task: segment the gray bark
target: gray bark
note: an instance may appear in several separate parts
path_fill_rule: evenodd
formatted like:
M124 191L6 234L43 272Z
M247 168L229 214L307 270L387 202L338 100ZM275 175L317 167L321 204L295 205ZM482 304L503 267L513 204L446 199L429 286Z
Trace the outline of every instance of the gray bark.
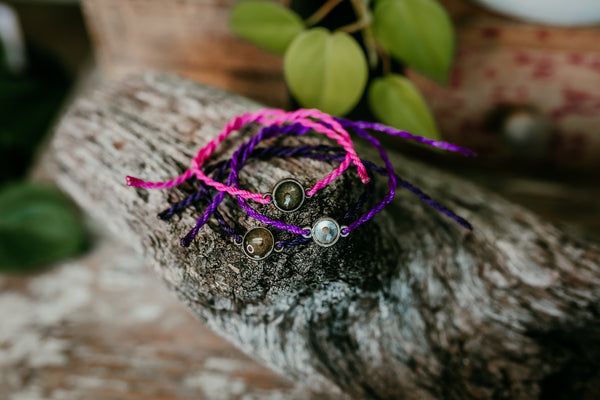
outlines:
M126 174L150 180L166 180L182 173L199 147L216 135L231 116L260 108L250 100L167 75L149 74L103 87L75 101L57 127L47 162L57 182L83 209L109 226L116 237L137 249L182 301L210 328L270 367L317 390L373 399L498 398L591 398L598 394L600 354L600 257L597 245L546 222L530 212L461 179L395 154L391 157L399 174L474 223L472 233L420 202L415 196L400 189L396 199L380 215L329 249L310 244L281 253L261 262L249 261L212 220L189 248L179 247L179 239L191 228L205 205L185 211L167 223L156 219L156 213L191 191L187 186L165 190L136 189L125 186ZM314 161L275 160L249 163L242 174L243 186L263 193L281 178L292 176L308 184L325 175L332 165ZM303 227L323 215L335 215L357 196L356 174L345 174L299 211L285 217L264 205L260 210ZM260 225L246 216L230 198L221 207L226 218L245 228ZM218 155L227 156L245 136L237 134ZM325 142L324 137L314 136L313 142Z

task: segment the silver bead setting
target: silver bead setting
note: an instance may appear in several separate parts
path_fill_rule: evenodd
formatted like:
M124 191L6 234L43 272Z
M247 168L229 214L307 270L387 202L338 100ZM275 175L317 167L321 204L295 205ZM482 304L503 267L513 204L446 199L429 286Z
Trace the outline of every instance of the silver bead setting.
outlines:
M325 247L329 247L335 244L339 239L342 235L340 225L333 218L327 217L322 217L314 223L311 229L311 235L314 242L320 246Z
M288 213L298 210L303 204L306 196L304 187L296 179L288 178L277 183L273 190L271 195L274 206L281 211Z

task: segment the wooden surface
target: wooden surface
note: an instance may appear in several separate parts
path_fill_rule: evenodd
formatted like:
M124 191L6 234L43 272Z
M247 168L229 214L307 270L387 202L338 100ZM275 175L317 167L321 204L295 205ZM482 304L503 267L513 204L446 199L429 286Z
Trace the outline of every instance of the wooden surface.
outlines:
M59 264L47 272L34 276L16 277L0 276L0 400L79 400L83 399L230 400L272 399L299 400L322 399L323 395L315 395L261 366L212 333L170 294L139 256L127 246L103 233L96 237L94 248L87 254L77 259Z
M231 34L228 27L229 11L236 0L188 0L176 1L154 0L84 0L82 4L87 25L92 39L97 60L105 78L116 79L145 70L163 70L247 96L273 106L284 107L287 103L288 97L283 80L281 58L258 49Z
M469 233L404 191L382 214L328 250L306 245L259 263L248 261L214 225L203 228L191 248L183 249L177 244L203 208L188 210L166 225L154 216L168 203L180 198L189 188L153 191L125 187L125 174L160 180L180 174L197 148L216 134L230 116L260 107L250 101L168 75L152 74L109 85L78 99L59 123L46 164L58 183L87 212L108 226L116 238L138 250L172 290L207 326L255 358L296 381L335 396L346 393L355 398L423 399L446 398L597 398L599 384L600 258L597 243L547 223L533 214L456 177L396 155L392 158L399 174L472 221L476 229ZM331 166L282 160L248 165L242 180L244 187L264 192L280 178L292 175L311 182ZM336 181L299 212L287 217L290 222L310 223L316 216L346 208L359 186L352 174ZM221 208L226 217L246 228L255 225L230 201ZM240 139L238 135L225 149L234 148Z

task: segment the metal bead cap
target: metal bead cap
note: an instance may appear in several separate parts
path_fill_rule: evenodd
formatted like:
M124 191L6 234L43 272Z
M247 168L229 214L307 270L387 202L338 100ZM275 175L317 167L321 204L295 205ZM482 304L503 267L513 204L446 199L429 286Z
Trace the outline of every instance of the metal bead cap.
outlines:
M271 254L274 249L274 243L275 243L273 235L268 229L261 227L250 229L244 236L242 243L242 248L245 255L253 260L261 260L266 258Z
M280 210L286 212L292 212L298 210L302 205L305 199L305 191L303 186L296 180L289 178L277 183L273 190L272 198L273 200L273 204Z
M333 219L329 217L323 217L318 220L313 224L312 231L312 237L315 242L319 245L323 247L327 247L331 246L337 242L340 236L340 232L341 232L339 224Z

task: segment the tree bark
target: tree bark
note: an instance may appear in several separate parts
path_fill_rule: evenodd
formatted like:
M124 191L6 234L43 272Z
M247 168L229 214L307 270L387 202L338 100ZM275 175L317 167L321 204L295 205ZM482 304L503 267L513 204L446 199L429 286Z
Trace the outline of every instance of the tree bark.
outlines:
M598 245L541 220L534 214L461 179L395 154L391 155L398 174L471 221L475 228L471 233L425 205L410 193L400 190L396 199L377 217L328 249L309 244L279 253L262 262L249 261L211 219L188 249L179 246L179 240L193 225L206 204L185 211L168 223L156 219L156 214L191 191L188 185L166 190L135 189L125 186L126 174L157 181L175 177L188 167L190 158L235 115L258 109L260 105L243 98L165 74L147 74L103 87L75 101L57 127L47 161L57 182L83 209L109 226L113 234L142 253L174 293L210 328L270 367L317 390L371 399L498 398L591 398L598 395L600 352L600 255ZM273 160L249 163L242 173L242 186L263 193L280 179L291 176L308 184L325 175L332 165L318 161ZM347 173L312 199L300 211L285 217L264 206L259 210L302 226L345 209L360 189L354 173ZM230 197L220 209L227 219L246 229L258 225L243 213ZM223 146L219 156L227 155L245 139L241 133ZM322 143L326 140L317 135L306 140ZM371 154L361 147L359 154Z
M294 400L340 400L337 396L324 397L322 393L310 393L301 384L292 382L252 361L229 343L208 330L171 295L145 263L131 248L101 232L94 232L94 248L83 256L62 262L44 273L24 276L0 276L0 399L5 400L124 400L258 400L271 399Z

